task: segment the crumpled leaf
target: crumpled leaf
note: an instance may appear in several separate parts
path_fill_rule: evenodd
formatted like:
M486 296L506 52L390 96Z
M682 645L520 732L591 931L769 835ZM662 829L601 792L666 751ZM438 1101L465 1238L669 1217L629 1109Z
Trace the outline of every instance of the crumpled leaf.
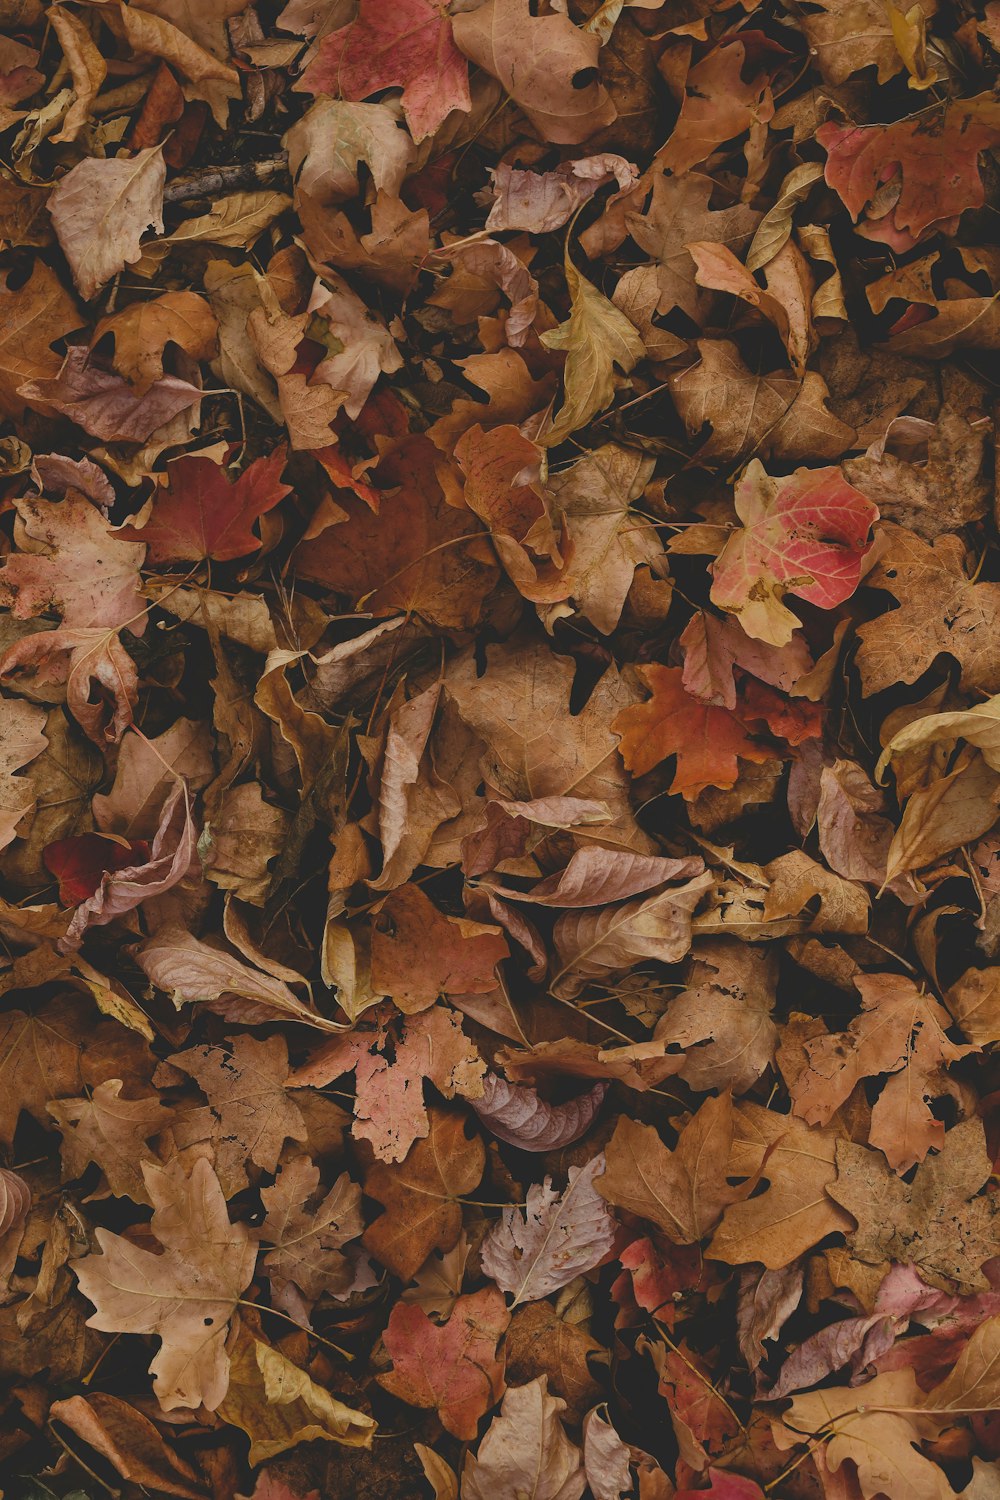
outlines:
M570 1144L589 1130L605 1097L609 1085L600 1080L587 1092L558 1105L548 1103L530 1086L511 1084L495 1073L487 1072L483 1080L483 1095L471 1101L480 1120L494 1136L524 1150L538 1152L558 1149Z
M567 254L565 262L565 274L571 300L570 317L566 322L544 334L542 340L548 348L566 350L567 357L563 375L564 399L551 425L541 439L550 447L556 446L608 406L613 399L615 366L627 375L644 353L645 347L632 322L581 275Z

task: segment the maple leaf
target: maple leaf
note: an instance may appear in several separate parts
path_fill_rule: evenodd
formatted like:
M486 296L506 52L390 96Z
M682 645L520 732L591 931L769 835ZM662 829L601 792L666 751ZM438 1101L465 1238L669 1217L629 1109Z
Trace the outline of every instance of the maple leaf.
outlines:
M948 1500L954 1493L942 1470L917 1450L916 1443L937 1433L937 1423L918 1412L921 1395L912 1369L881 1374L859 1390L835 1388L796 1397L782 1419L796 1442L798 1433L816 1434L832 1427L834 1433L827 1440L824 1452L829 1469L835 1473L847 1458L856 1467L861 1490L867 1500L877 1495L910 1495L925 1500Z
M505 1388L503 1358L496 1355L497 1344L511 1320L499 1290L489 1287L475 1294L458 1298L446 1322L436 1326L419 1306L399 1302L393 1309L383 1338L394 1369L378 1378L381 1385L407 1404L436 1410L446 1431L466 1441L476 1438L479 1419L499 1400Z
M145 610L138 571L145 553L141 546L118 537L100 510L77 493L71 493L62 501L52 502L37 498L17 502L24 537L32 544L32 550L8 556L0 575L0 596L19 619L30 619L50 607L57 609L68 627L120 627L127 624L134 635L141 635L145 627Z
M224 1400L229 1380L229 1358L225 1350L229 1321L252 1278L256 1251L246 1226L230 1222L221 1188L209 1162L196 1160L189 1177L177 1161L167 1166L144 1162L142 1172L153 1208L152 1231L164 1249L158 1256L103 1228L95 1231L100 1251L72 1263L81 1290L97 1309L87 1322L105 1332L156 1334L162 1344L150 1367L158 1399L164 1411L203 1404L212 1411Z
M578 1500L587 1485L579 1451L568 1439L558 1417L567 1403L549 1394L544 1374L524 1385L507 1389L499 1415L495 1417L475 1456L468 1455L462 1477L463 1500L486 1500L502 1492L533 1494L535 1500Z
M699 458L731 461L757 454L781 464L819 458L837 459L851 444L855 432L828 409L829 391L820 374L808 369L801 381L787 371L780 369L765 375L751 373L732 341L714 338L696 340L700 363L670 376L671 393L690 437L695 438L708 426L712 432L698 450Z
M837 1131L809 1127L794 1116L783 1116L750 1102L736 1106L733 1146L726 1169L726 1177L765 1178L769 1185L763 1193L727 1206L706 1253L731 1265L758 1261L770 1269L781 1269L828 1234L850 1227L846 1215L827 1192L837 1177Z
M841 84L863 68L876 65L878 81L884 83L903 70L905 65L896 43L892 15L876 0L854 0L846 8L836 0L819 0L818 9L801 18L802 27L813 49L822 75L830 84ZM921 19L931 19L937 8L936 0L921 0L916 9Z
M462 1224L461 1206L454 1200L475 1190L481 1180L486 1152L478 1135L468 1140L462 1116L429 1109L430 1131L427 1137L416 1141L401 1165L374 1161L364 1176L365 1193L383 1205L385 1212L366 1229L362 1242L372 1255L404 1281L411 1279L434 1249L449 1250L457 1243Z
M385 104L361 104L320 97L282 139L289 154L289 168L298 191L309 195L319 204L330 205L352 198L359 191L358 168L362 161L368 166L377 190L398 195L414 153L412 142L397 120L397 114Z
M544 15L533 14L527 0L488 0L474 11L458 13L453 22L455 41L468 58L494 76L545 139L560 145L578 144L615 120L618 112L610 95L599 81L587 76L597 65L601 42L595 33L576 28L565 13L554 12Z
M335 1296L347 1291L353 1278L353 1267L340 1252L344 1244L358 1237L363 1229L360 1188L343 1172L317 1207L310 1206L319 1186L320 1170L308 1156L296 1156L282 1166L273 1185L260 1191L266 1215L261 1225L261 1238L273 1247L264 1257L263 1265L276 1288L292 1281L306 1296L317 1300L325 1291Z
M981 1267L990 1256L995 1230L996 1209L991 1195L981 1193L990 1173L982 1122L971 1118L947 1130L940 1150L917 1167L911 1185L904 1182L886 1165L883 1154L843 1140L837 1146L837 1179L828 1185L829 1196L853 1216L858 1227L847 1238L856 1259L879 1267L890 1260L916 1267L925 1281L943 1290L970 1293L984 1290L988 1284Z
M148 1056L144 1041L111 1021L94 1026L92 1017L85 1022L86 1008L74 1000L50 1001L29 1014L17 1009L4 1012L0 1022L0 1141L12 1143L20 1112L24 1109L44 1125L50 1125L47 1104L53 1099L79 1096L85 1084L92 1089L111 1078L127 1075L131 1083L149 1083L150 1072L143 1062Z
M685 1055L676 1073L698 1092L714 1088L729 1088L736 1094L746 1093L771 1063L779 1031L772 1017L776 976L773 960L752 955L739 945L710 940L695 946L689 981L691 987L677 994L655 1027L654 1037L669 1049L680 1047Z
M383 1027L373 1032L359 1030L326 1044L295 1072L294 1085L323 1087L352 1069L356 1075L354 1136L369 1141L376 1156L383 1161L404 1160L415 1140L428 1134L430 1125L422 1094L425 1078L449 1099L459 1094L475 1100L482 1091L485 1066L463 1032L459 1015L446 1007L438 1006L406 1019L398 1036L393 1036ZM391 1046L392 1058L384 1050Z
M1000 141L1000 109L991 95L985 93L969 100L950 102L888 125L842 126L830 122L819 129L815 137L827 151L826 182L838 192L856 223L890 174L901 173L899 195L887 216L867 216L858 225L858 232L898 250L910 250L930 227L953 234L964 211L984 203L984 189L978 167L979 154Z
M943 1067L977 1049L953 1044L945 1034L951 1018L941 1006L904 977L889 975L861 975L857 981L865 1009L846 1031L805 1042L808 1064L791 1086L794 1110L811 1124L827 1124L861 1079L880 1074L890 1074L873 1109L869 1141L883 1150L890 1164L901 1175L924 1158L930 1148L940 1149L945 1137L945 1125L933 1117L929 1101L949 1088Z
M881 527L877 561L866 577L865 585L888 592L899 600L899 607L860 627L857 659L866 694L878 692L891 683L916 681L942 651L953 655L960 664L962 687L992 691L1000 686L1000 669L994 644L997 614L1000 609L1000 586L993 583L978 583L965 576L965 548L958 536L946 533L932 544L892 522Z
M20 388L31 381L46 380L57 376L62 360L51 346L79 326L81 319L74 302L52 270L42 260L34 260L29 278L19 290L4 289L0 295L0 409L5 417L17 419L23 416L27 402Z
M161 147L152 147L131 158L89 158L75 165L57 184L47 201L51 220L81 296L88 300L127 264L141 258L140 236L150 227L159 234L163 231L162 207L166 170Z
M707 1100L681 1132L675 1151L667 1151L654 1128L621 1118L607 1149L607 1169L595 1184L599 1192L611 1203L658 1225L674 1243L688 1244L703 1240L736 1195L727 1182L720 1165L728 1160L733 1140L732 1100L725 1095Z
M122 1098L123 1079L111 1079L99 1084L88 1098L51 1100L46 1107L62 1133L61 1155L66 1179L82 1176L91 1161L100 1166L113 1196L130 1198L136 1202L150 1202L140 1167L143 1160L154 1161L153 1154L141 1148L171 1120L171 1113L153 1096L137 1099Z
M164 375L163 358L166 345L172 343L183 349L193 360L209 360L218 350L218 326L209 304L202 298L192 292L174 291L145 303L137 302L122 310L102 318L94 329L92 347L107 335L113 338L115 351L113 359L114 368L128 380L138 395L143 395Z
M605 1167L604 1154L598 1154L582 1168L569 1167L567 1187L561 1195L552 1190L550 1177L530 1188L524 1211L514 1208L505 1210L482 1244L481 1255L484 1272L513 1297L512 1307L543 1298L603 1261L613 1246L619 1226L594 1187Z
M285 1139L304 1141L307 1135L305 1122L287 1087L289 1073L287 1044L281 1036L261 1040L239 1035L223 1046L202 1046L172 1055L167 1061L193 1078L209 1102L208 1138L213 1141L215 1169L224 1191L230 1196L247 1185L246 1162L250 1160L265 1171L274 1173Z
M831 609L849 597L858 586L863 558L871 546L867 536L878 515L876 507L843 479L839 469L798 470L787 480L770 479L760 462L753 459L735 491L735 506L744 527L729 539L713 565L712 602L737 615L746 634L778 646L786 644L801 622L781 601L787 592L821 608Z
M251 529L253 523L281 502L292 489L279 480L288 456L280 447L267 457L257 459L233 480L227 479L224 469L208 458L182 457L169 464L167 488L156 490L151 516L142 527L122 527L119 536L146 544L148 566L211 558L224 563L260 550L261 542Z
M374 0L363 0L356 20L322 38L317 55L295 87L317 94L328 94L361 101L386 88L402 87L401 102L411 134L417 142L434 133L452 110L469 111L470 103L467 65L453 38L453 22L442 5L433 0L403 0L388 12Z
M645 703L626 708L612 723L621 737L619 749L624 763L633 775L643 775L672 754L677 756L676 770L669 791L693 798L709 786L732 787L738 778L740 758L760 764L771 758L777 753L754 736L744 723L727 709L701 703L685 690L683 669L652 665L636 669L653 696Z
M496 985L495 966L509 955L508 945L498 926L442 915L418 886L406 885L393 892L380 905L373 924L371 957L373 986L390 997L407 1014L425 1009L442 995L486 993Z
M660 164L678 175L706 159L723 140L742 134L754 121L766 125L775 111L767 74L754 70L755 57L747 41L740 39L718 46L690 70L685 83L680 115L665 147L659 154ZM753 44L758 45L762 39L759 33L752 37Z
M5 778L0 786L0 848L6 847L15 836L19 822L34 808L37 798L31 778L18 777L14 774L33 761L45 751L49 743L42 729L45 722L44 711L28 703L4 699L2 739L0 743L0 773ZM0 575L0 590L4 586Z
M441 480L447 480L447 464L426 437L416 435L401 442L378 467L377 479L393 493L383 496L378 514L345 490L338 490L336 503L347 517L304 540L292 557L297 574L364 601L365 608L379 615L413 611L437 626L461 626L475 621L499 573L485 532L479 531L476 521L447 503Z

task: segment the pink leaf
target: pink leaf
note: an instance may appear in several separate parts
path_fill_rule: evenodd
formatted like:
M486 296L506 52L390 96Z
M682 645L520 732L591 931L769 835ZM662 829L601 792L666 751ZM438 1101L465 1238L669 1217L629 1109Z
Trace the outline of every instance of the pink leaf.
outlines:
M743 527L729 539L713 566L712 602L737 615L746 634L776 646L786 645L801 622L780 600L788 592L821 608L830 609L846 600L858 586L863 558L871 546L867 533L878 516L877 508L844 479L839 468L799 469L789 478L770 478L758 460L750 462L736 490L735 502Z
M562 1148L580 1138L590 1127L596 1117L609 1086L606 1081L599 1081L587 1092L557 1106L541 1099L535 1089L525 1085L512 1085L494 1073L488 1073L484 1081L484 1097L471 1102L480 1119L497 1138L526 1151L539 1152Z

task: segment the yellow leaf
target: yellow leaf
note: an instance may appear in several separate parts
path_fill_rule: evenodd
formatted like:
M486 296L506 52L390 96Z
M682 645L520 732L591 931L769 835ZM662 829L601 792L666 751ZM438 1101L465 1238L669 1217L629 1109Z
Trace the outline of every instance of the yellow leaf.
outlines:
M570 318L541 337L547 348L566 350L567 356L564 372L564 402L552 426L540 439L548 448L558 444L611 404L614 394L614 365L619 366L626 375L645 354L645 345L630 320L579 273L567 255L565 263L565 274L571 298Z

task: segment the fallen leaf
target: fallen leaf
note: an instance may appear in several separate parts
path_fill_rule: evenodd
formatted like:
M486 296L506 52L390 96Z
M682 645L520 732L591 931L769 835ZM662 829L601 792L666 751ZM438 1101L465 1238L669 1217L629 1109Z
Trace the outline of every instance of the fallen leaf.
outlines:
M81 296L88 300L129 263L137 261L142 253L140 238L148 228L163 233L162 207L166 170L161 147L152 147L138 153L134 158L89 158L75 165L56 185L48 200L48 207L55 230Z
M560 1195L552 1189L550 1178L530 1189L524 1211L508 1208L486 1238L481 1249L483 1271L513 1298L512 1307L545 1297L600 1262L612 1248L619 1225L595 1189L595 1181L605 1170L603 1154L598 1154L583 1168L569 1167L567 1189Z
M396 1397L414 1406L436 1409L445 1430L466 1441L476 1438L479 1419L499 1400L505 1388L503 1359L497 1356L497 1345L511 1318L497 1289L488 1288L457 1300L445 1324L433 1324L421 1307L399 1303L394 1309L383 1339L394 1366L388 1374L379 1377L380 1383Z
M225 1400L231 1362L225 1348L229 1322L254 1273L255 1249L245 1225L230 1223L219 1183L208 1160L196 1160L188 1177L178 1160L166 1167L150 1163L143 1164L143 1175L153 1208L152 1231L164 1249L157 1255L105 1229L96 1231L100 1252L85 1256L72 1264L82 1293L96 1306L88 1325L107 1331L158 1335L161 1347L150 1365L158 1400L164 1411L203 1404L212 1411Z

